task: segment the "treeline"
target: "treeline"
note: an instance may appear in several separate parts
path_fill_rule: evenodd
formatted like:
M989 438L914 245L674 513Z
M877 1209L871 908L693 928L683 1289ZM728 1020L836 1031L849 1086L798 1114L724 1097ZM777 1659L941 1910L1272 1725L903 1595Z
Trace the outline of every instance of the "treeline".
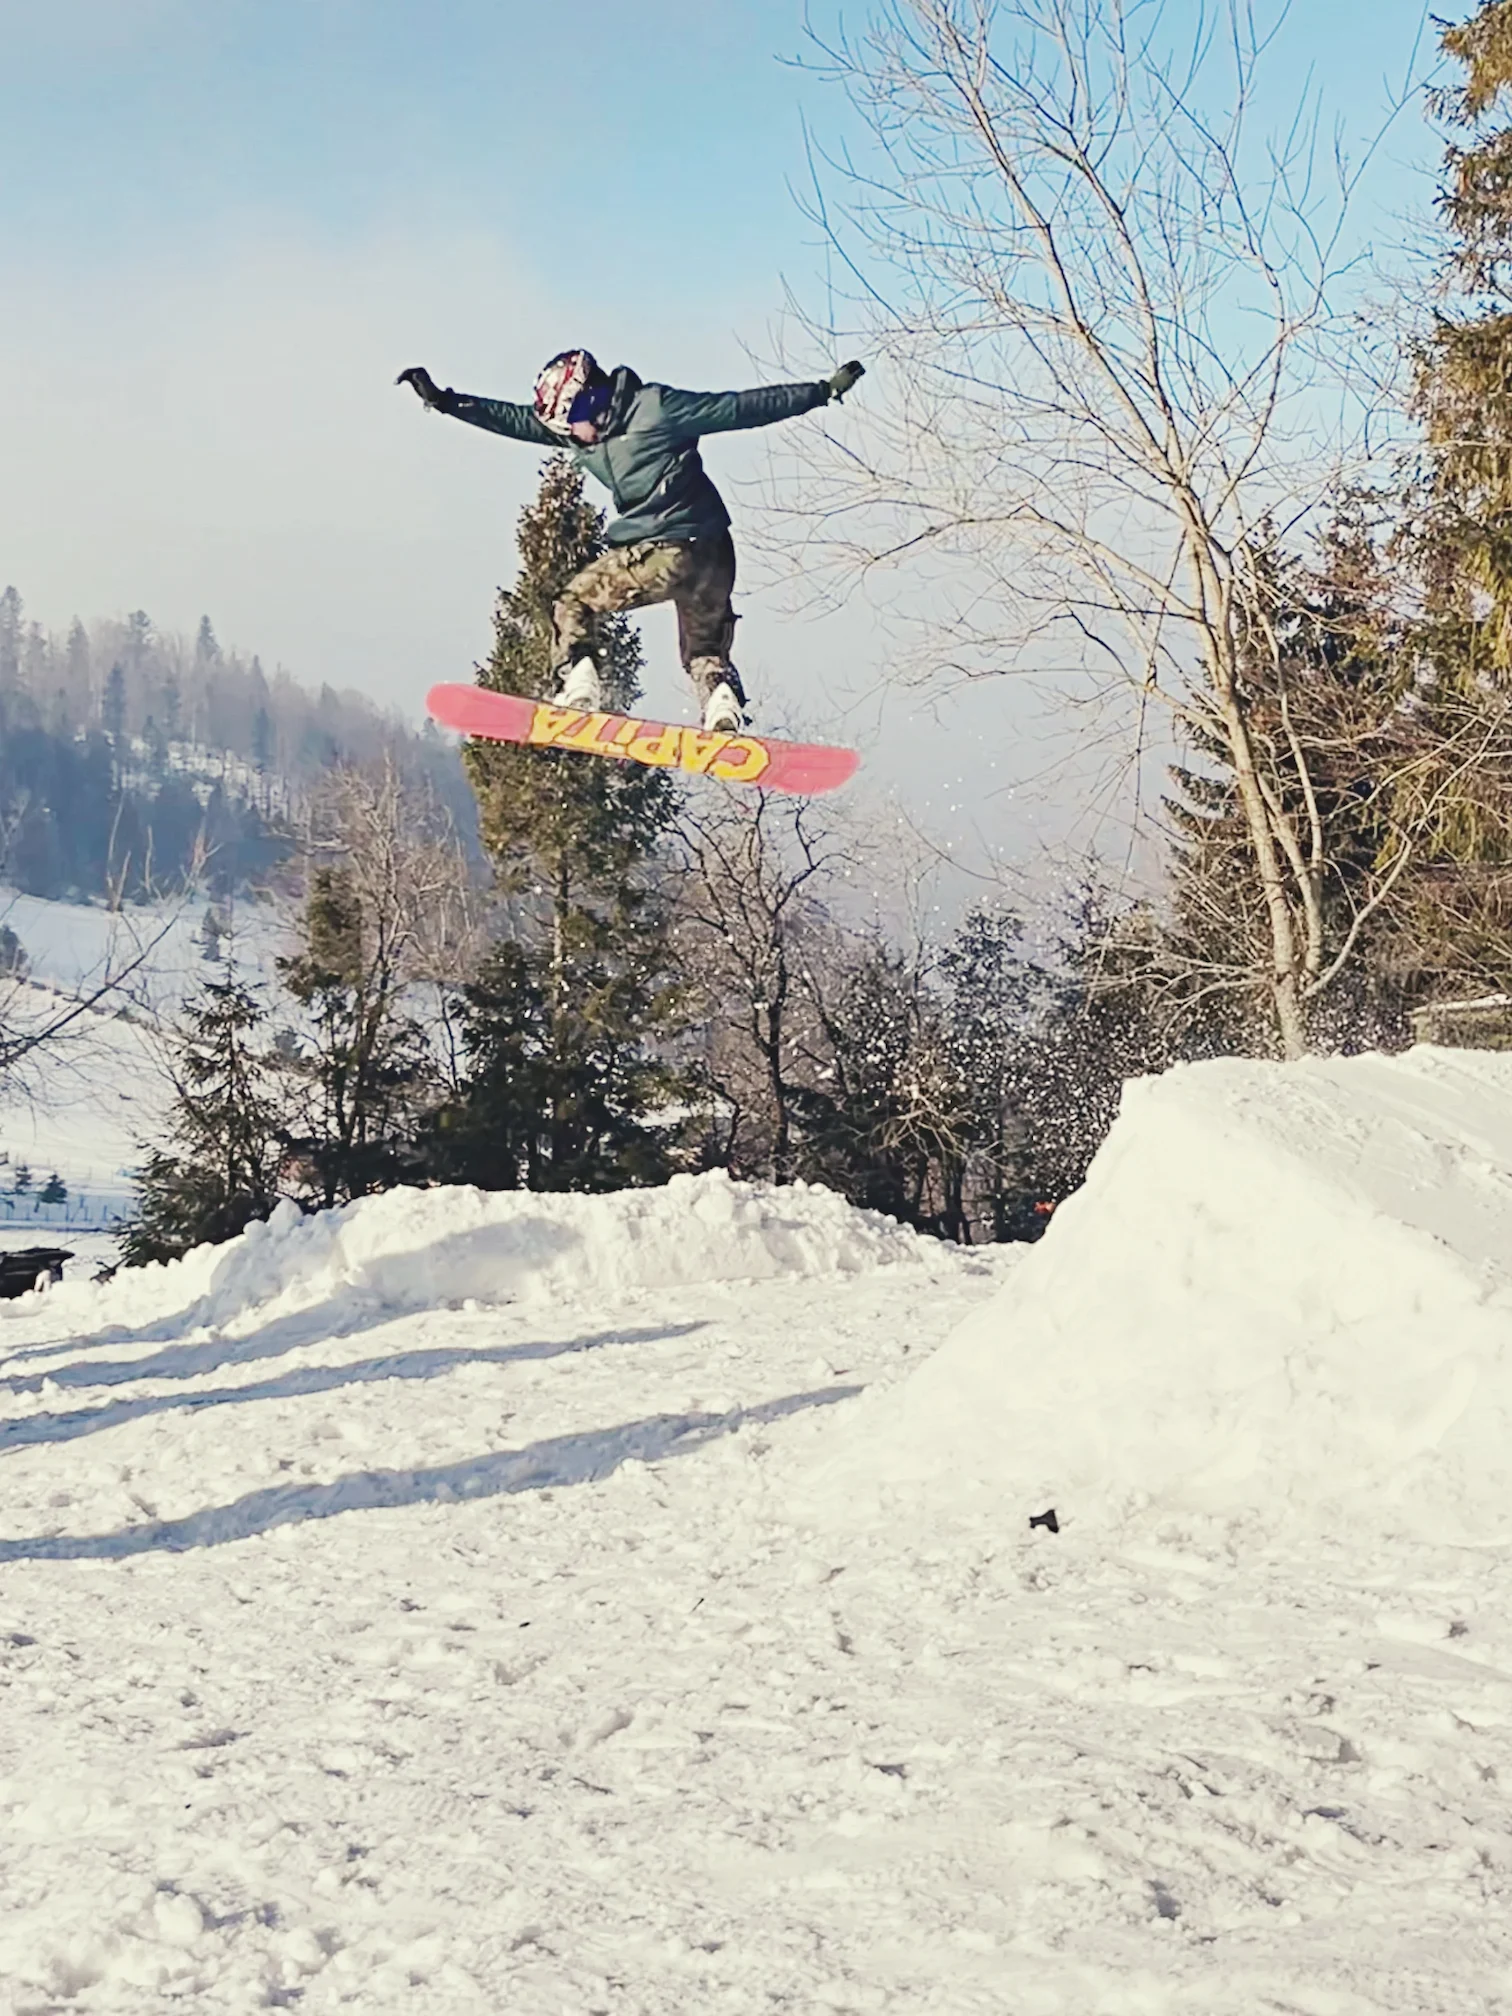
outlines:
M1415 452L1374 486L1336 489L1309 548L1297 552L1268 521L1253 541L1228 611L1229 673L1187 720L1190 762L1172 772L1168 901L1125 920L1110 948L1105 984L1137 990L1162 1047L1187 1054L1224 1050L1262 1054L1405 1045L1419 1011L1432 1009L1439 1029L1453 1028L1453 1006L1477 1008L1512 997L1512 476L1512 211L1504 196L1512 139L1512 7L1490 0L1440 37L1459 78L1432 94L1432 108L1452 129L1437 210L1444 226L1434 295L1404 339Z
M318 1209L400 1183L467 1182L490 1188L587 1191L661 1182L677 1171L724 1167L739 1176L824 1182L855 1201L956 1240L1030 1237L1077 1181L1108 1123L1122 1078L1140 1065L1139 1033L1096 984L1108 923L1094 890L1069 905L1058 944L1035 951L1020 919L1000 905L976 909L942 944L903 946L838 914L834 899L865 865L867 845L829 822L820 807L546 750L476 743L465 754L496 887L481 898L443 809L389 765L332 772L313 806L298 945L263 992L236 970L234 944L191 1008L176 1054L172 1131L148 1161L125 1251L134 1260L170 1257L200 1240L227 1237L286 1197ZM516 693L548 690L550 608L565 579L600 548L603 524L569 465L554 459L520 525L520 578L500 599L486 684ZM639 689L640 645L624 619L608 619L599 634L606 679L615 701L631 706Z
M1291 1058L1342 1045L1405 1041L1418 1010L1512 993L1512 76L1512 4L1483 0L1441 33L1440 87L1426 98L1447 142L1431 220L1364 301L1351 212L1360 177L1321 147L1311 86L1263 76L1281 46L1240 8L1221 37L1185 10L1155 7L1137 38L1101 0L938 2L884 11L875 32L826 48L832 76L876 143L863 171L837 150L833 173L856 186L824 206L846 267L868 277L846 310L862 327L846 333L909 393L836 435L804 435L806 560L857 576L917 564L931 601L934 661L959 676L1083 672L1108 758L1136 777L1153 736L1184 755L1169 795L1163 900L1126 921L1103 969L1120 986L1143 990L1175 1050L1234 1048Z
M393 760L464 817L471 811L455 757L435 735L415 734L356 694L307 689L284 671L267 676L258 658L223 651L206 616L193 641L159 632L143 610L87 629L78 619L60 636L29 620L14 586L0 594L0 875L27 893L49 897L141 899L201 875L216 894L262 883L287 858L312 788L334 766Z
M1409 354L1419 453L1375 488L1338 487L1304 548L1265 518L1244 519L1229 545L1157 426L1130 434L1177 500L1195 605L1157 603L1158 654L1121 667L1145 697L1174 679L1186 755L1170 774L1165 885L1158 901L1115 902L1091 880L1052 929L988 904L935 944L858 926L839 895L875 871L824 809L558 752L476 743L464 755L497 891L481 916L436 826L354 771L309 878L302 950L284 966L277 1001L259 1000L229 972L208 989L186 1047L173 1136L147 1169L130 1249L139 1258L233 1231L285 1195L315 1207L406 1180L590 1191L716 1166L781 1182L810 1178L943 1236L977 1240L1030 1234L1081 1178L1127 1076L1189 1058L1403 1045L1420 1007L1512 997L1512 219L1504 194L1512 137L1512 8L1490 0L1442 41L1463 74L1436 102L1457 131L1446 156L1440 289ZM603 536L570 465L553 460L520 526L520 575L500 599L486 685L521 694L547 690L551 602ZM633 632L611 619L599 638L613 702L632 703L641 665ZM1157 589L1143 577L1129 586L1132 635ZM1098 580L1119 557L1093 539ZM1096 344L1097 331L1073 318L1068 340ZM1192 649L1163 641L1169 615ZM1042 122L1038 98L1014 115Z

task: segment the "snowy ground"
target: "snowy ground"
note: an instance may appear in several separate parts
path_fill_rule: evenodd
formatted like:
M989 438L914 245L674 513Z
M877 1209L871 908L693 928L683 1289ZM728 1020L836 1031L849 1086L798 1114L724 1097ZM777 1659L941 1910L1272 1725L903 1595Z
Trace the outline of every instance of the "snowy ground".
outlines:
M8 1084L0 1111L0 1146L10 1159L0 1170L0 1249L44 1243L78 1244L70 1234L81 1225L93 1228L107 1225L127 1212L134 1192L130 1172L144 1160L144 1144L156 1135L171 1093L152 1026L136 1016L92 1012L82 1016L19 1083ZM70 1194L62 1206L42 1206L37 1195L51 1173L60 1175ZM11 1195L16 1169L24 1163L33 1173L30 1194Z
M200 935L209 904L201 897L112 912L103 906L47 901L0 887L0 923L15 931L28 958L28 983L8 1008L19 1026L44 1024L72 999L98 988L105 975L142 963L96 1010L82 1015L6 1084L0 1108L0 1149L10 1160L0 1166L0 1250L59 1241L79 1251L78 1269L115 1256L78 1229L108 1226L129 1210L133 1194L131 1171L143 1161L144 1145L157 1139L171 1094L159 1032L202 979L213 973ZM216 909L232 926L238 966L252 983L267 983L279 951L286 949L286 925L270 905L245 903ZM70 1196L62 1206L40 1206L36 1195L52 1172L62 1177ZM24 1163L34 1178L28 1194L12 1195L15 1169Z
M1043 1476L1005 1463L996 1500L954 1490L941 1388L982 1377L983 1326L1042 1325L1057 1266L1090 1280L1111 1265L1116 1227L1073 1213L1031 1254L957 1255L862 1219L820 1192L763 1198L704 1179L624 1200L481 1199L457 1191L375 1200L333 1220L275 1225L217 1254L0 1308L3 1500L0 1576L0 2007L8 2011L353 2010L558 2016L878 2010L1000 2016L1466 2016L1512 2008L1512 1614L1504 1549L1431 1540L1291 1492L1284 1453L1220 1507L1085 1488L1071 1458L1045 1458L1065 1524L1029 1530ZM916 1396L936 1489L877 1517L876 1487ZM1127 1331L1148 1363L1148 1420L1126 1380L1113 1402L1154 1447L1173 1398L1148 1332ZM1085 1351L1110 1366L1135 1308L1125 1279ZM1333 1362L1322 1348L1293 1359L1294 1403L1303 1426ZM981 1384L978 1427L1006 1405L1002 1380Z

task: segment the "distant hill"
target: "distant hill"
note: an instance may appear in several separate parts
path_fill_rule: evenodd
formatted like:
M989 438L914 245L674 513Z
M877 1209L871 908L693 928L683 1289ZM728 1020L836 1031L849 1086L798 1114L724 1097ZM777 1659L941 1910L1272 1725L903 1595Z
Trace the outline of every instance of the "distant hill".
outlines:
M281 669L268 676L259 659L223 650L206 616L193 640L158 632L144 610L55 634L26 619L22 596L11 586L0 597L0 877L39 897L84 900L109 894L137 900L181 884L202 845L209 849L208 885L217 896L266 883L287 856L313 783L336 763L368 764L388 755L407 776L425 780L450 811L469 849L476 847L474 805L454 749L428 726L419 733L357 692L308 687Z

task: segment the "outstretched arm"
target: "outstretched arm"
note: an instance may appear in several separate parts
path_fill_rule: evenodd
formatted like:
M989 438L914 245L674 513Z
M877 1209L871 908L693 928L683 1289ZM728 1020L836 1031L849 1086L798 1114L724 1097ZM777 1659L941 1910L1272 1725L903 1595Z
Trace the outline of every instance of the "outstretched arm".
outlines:
M718 393L698 393L667 388L662 393L663 413L675 427L691 436L765 426L811 411L843 396L864 372L860 363L845 364L828 380Z
M408 383L427 407L508 437L541 445L560 447L563 441L539 420L531 406L458 393L451 388L438 388L424 367L411 367L400 374L395 383Z

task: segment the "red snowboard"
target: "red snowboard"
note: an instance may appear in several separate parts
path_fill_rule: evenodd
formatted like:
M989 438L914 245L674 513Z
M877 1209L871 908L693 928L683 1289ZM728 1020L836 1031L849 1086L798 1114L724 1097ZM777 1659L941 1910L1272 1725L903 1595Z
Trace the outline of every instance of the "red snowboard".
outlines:
M756 784L759 788L806 794L827 792L848 781L860 762L856 752L835 746L786 742L744 734L709 733L699 728L599 712L590 713L461 684L440 684L429 690L426 705L431 716L443 725L471 736L537 746L562 748L711 776L724 782Z

